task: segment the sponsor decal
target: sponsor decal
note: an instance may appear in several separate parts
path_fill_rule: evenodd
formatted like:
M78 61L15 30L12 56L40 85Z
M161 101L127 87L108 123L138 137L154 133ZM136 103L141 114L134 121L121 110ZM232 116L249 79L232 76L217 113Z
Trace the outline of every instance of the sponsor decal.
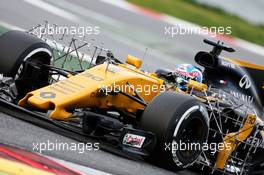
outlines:
M86 72L82 74L84 76L93 80L98 81L103 81L104 79L96 75L91 74L93 73Z
M117 73L118 71L116 68L112 67L110 67L110 69L109 67L107 71L113 73Z
M227 85L229 83L225 80L220 80L220 82L219 80L220 84Z
M56 94L52 92L40 92L40 97L48 99L52 99L56 97Z
M239 82L239 86L244 89L249 89L250 88L252 83L251 82L248 76L246 75L244 75Z
M133 134L131 134L127 133L124 137L123 140L123 144L126 145L137 148L141 148L145 140L145 137Z
M224 60L222 60L221 63L222 66L229 68L235 69L236 68L235 64L232 63L228 61Z
M230 91L231 95L232 95L236 98L241 100L249 104L253 103L254 98L251 96L241 93L233 91Z
M264 148L264 144L263 139L258 138L253 136L251 136L247 138L246 143L249 145L253 145L251 146L257 147Z
M21 64L15 76L15 80L17 80L20 76L24 68L23 64Z

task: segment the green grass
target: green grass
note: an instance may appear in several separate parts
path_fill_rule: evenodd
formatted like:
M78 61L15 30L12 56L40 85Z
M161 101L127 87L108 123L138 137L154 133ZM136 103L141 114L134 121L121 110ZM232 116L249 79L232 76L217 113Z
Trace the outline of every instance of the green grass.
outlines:
M8 29L1 26L0 27L0 35L10 30L8 30Z
M53 57L54 57L56 61L55 62L55 66L59 68L61 68L72 71L78 71L80 70L89 68L90 62L84 61L80 62L78 58L79 57L70 56L72 55L65 56L61 58L60 57L58 53L58 51L53 51ZM63 55L66 53L61 53L61 55ZM61 59L58 59L59 58ZM59 60L56 60L57 59Z
M161 12L195 23L202 26L207 27L213 26L218 27L222 26L225 27L232 26L232 35L239 38L264 46L264 26L255 25L248 22L234 15L228 13L220 9L203 5L198 3L194 0L136 0L128 0L129 2Z

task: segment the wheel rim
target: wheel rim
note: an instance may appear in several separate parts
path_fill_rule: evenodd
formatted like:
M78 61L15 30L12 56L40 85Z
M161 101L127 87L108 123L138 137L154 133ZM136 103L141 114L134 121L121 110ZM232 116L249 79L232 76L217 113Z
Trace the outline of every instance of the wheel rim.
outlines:
M201 146L204 134L202 130L203 130L202 126L203 126L201 119L195 118L191 120L189 125L182 130L180 130L179 135L181 135L179 139L183 143L187 145L189 145L193 143L197 143L201 145ZM184 150L186 151L180 151L179 153L180 157L185 158L183 159L188 159L192 158L198 154L199 154L200 150L188 149Z
M179 166L187 167L195 162L195 161L198 157L202 151L203 144L206 142L208 132L205 127L206 127L206 124L201 113L194 108L191 111L187 112L187 115L183 116L183 118L179 125L181 126L176 126L172 140L172 147L174 147L174 149L172 149L172 157L174 162ZM182 145L186 145L183 148Z

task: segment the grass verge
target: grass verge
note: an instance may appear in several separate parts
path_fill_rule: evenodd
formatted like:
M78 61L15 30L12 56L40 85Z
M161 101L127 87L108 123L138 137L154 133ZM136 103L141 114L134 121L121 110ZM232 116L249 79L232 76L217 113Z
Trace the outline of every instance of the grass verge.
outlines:
M203 5L198 3L194 0L143 0L145 1L139 0L128 0L129 2L151 9L177 17L205 27L212 27L210 26L219 27L227 27L232 26L232 36L233 36L264 46L264 26L256 25L250 23L242 19L237 16L230 14L220 9Z

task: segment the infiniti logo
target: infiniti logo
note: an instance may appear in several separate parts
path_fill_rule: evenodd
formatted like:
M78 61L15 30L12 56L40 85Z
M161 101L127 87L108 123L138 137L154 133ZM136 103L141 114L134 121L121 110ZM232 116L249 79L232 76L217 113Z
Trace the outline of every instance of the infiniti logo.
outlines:
M244 75L241 79L239 83L239 86L242 88L246 89L250 88L251 84L251 82L248 76L246 75Z

